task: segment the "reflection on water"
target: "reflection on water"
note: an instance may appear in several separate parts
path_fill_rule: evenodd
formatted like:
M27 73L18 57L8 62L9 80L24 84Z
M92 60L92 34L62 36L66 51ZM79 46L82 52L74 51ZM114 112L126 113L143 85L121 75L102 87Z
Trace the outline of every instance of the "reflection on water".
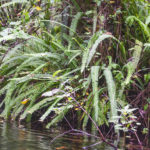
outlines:
M78 135L65 135L56 139L53 143L50 143L51 140L59 134L60 134L60 131L56 130L55 132L43 131L27 129L23 128L19 128L14 124L12 124L4 122L5 123L0 123L0 150L79 150L83 148L81 147L85 147L95 143L96 142L100 142L98 141L92 142L92 140L86 137ZM114 149L103 143L91 148L88 149L93 150L112 150Z

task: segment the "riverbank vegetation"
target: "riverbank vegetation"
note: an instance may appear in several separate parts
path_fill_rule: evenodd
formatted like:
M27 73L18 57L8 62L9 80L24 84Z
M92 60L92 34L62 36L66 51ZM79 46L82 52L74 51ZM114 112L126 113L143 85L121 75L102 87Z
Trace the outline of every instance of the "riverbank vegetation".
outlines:
M100 137L105 141L105 136L108 135L118 134L123 132L128 136L135 136L139 144L144 145L148 144L148 140L143 141L143 135L147 140L149 135L150 119L150 25L150 3L146 0L85 0L68 0L64 1L58 0L19 0L3 1L0 2L0 102L1 118L29 122L36 121L40 121L48 128L66 120L68 126L84 130L89 129L92 131L96 129L100 133ZM139 135L142 135L142 140Z

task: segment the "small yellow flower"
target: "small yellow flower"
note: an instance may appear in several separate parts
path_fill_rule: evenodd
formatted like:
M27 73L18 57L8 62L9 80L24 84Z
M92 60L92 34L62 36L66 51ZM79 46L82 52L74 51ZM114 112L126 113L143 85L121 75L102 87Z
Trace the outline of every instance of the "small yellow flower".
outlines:
M87 91L86 93L87 97L89 94Z
M126 116L127 114L127 112L123 112L123 115Z
M76 111L80 109L79 108L75 108Z
M82 101L80 105L83 105L85 103L83 102Z
M73 99L70 97L68 97L68 101L71 101Z
M22 102L20 103L24 105L28 103L29 99L23 99L25 100L21 101Z
M114 1L110 1L110 4L114 4L116 2Z
M42 9L38 6L35 7L37 11L41 11Z

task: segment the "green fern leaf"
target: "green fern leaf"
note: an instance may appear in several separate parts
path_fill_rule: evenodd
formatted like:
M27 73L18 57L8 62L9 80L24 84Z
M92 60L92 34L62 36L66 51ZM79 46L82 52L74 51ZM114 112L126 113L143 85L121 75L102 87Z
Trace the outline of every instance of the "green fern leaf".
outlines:
M115 123L117 123L117 119L114 117L118 116L117 112L117 108L116 95L116 89L115 82L114 82L112 74L110 69L108 68L107 67L104 71L104 74L106 81L107 84L109 97L111 106L111 118L112 116L111 120Z
M69 34L72 38L76 32L77 26L79 21L83 14L82 12L78 12L75 16L71 23L70 29L71 29L69 33Z
M108 34L102 34L102 36L101 34L97 40L96 40L89 53L86 67L88 67L89 63L90 63L93 57L96 52L96 50L99 44L104 40L109 38L113 38L113 36Z
M98 66L92 66L91 71L91 77L92 81L93 93L94 97L93 101L93 105L94 115L96 117L94 117L97 122L98 120L99 113L98 115L99 109L99 98L98 87L98 83L99 71L100 67Z

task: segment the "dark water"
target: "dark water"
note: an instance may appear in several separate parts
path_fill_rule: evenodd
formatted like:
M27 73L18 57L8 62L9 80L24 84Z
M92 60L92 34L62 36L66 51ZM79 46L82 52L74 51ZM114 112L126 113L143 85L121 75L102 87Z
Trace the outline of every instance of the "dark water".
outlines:
M52 140L61 133L60 130L54 130L50 132L49 130L42 131L38 130L34 130L25 128L22 127L22 128L17 127L15 124L3 122L4 123L0 123L0 150L77 150L84 149L82 148L88 146L97 142L99 142L98 140L94 141L86 136L77 135L73 135L67 134L61 137L57 138L56 139L52 144L51 141ZM96 146L87 149L92 150L113 150L113 148L103 143Z

